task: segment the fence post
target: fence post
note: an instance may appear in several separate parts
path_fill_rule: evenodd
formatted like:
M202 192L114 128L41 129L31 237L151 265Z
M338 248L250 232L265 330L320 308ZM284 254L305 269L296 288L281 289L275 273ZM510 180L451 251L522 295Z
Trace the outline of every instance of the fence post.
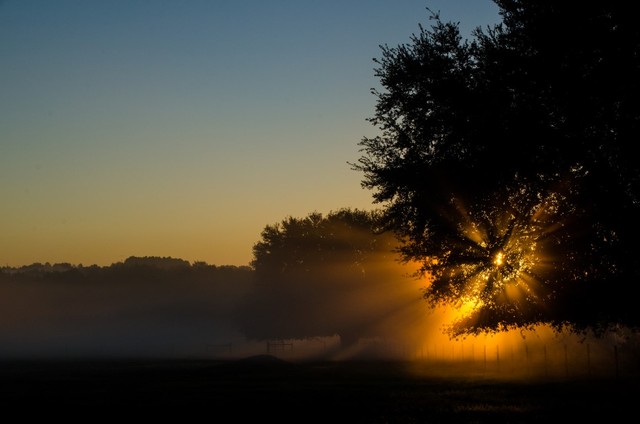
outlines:
M486 343L483 347L483 352L484 368L486 371L487 363L487 358L486 347Z
M615 370L615 377L618 378L619 376L619 358L617 345L614 345L614 352Z
M565 369L565 376L567 377L569 376L568 361L568 355L567 346L568 345L564 344L564 351Z
M589 343L586 344L587 354L587 371L589 376L591 376L591 364L590 351L590 347Z

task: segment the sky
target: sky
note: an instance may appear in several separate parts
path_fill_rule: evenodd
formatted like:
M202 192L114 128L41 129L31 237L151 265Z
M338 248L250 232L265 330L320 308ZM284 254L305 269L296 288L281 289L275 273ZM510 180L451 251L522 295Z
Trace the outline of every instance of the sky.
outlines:
M0 266L20 266L38 262L109 265L132 256L166 256L218 265L247 265L263 228L291 216L298 217L345 208L374 209L371 192L361 187L362 175L348 165L360 157L358 142L378 132L366 119L373 116L376 100L369 90L378 86L373 58L380 57L380 46L408 43L421 24L428 26L429 9L440 12L442 20L459 22L463 35L499 21L498 9L491 0L325 0L238 1L234 0L112 0L0 0L0 262Z

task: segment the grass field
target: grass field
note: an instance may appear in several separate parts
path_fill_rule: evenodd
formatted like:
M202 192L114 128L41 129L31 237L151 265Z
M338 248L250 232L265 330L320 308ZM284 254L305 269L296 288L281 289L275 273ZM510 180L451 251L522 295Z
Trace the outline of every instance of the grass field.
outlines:
M636 408L640 399L640 380L635 377L538 378L526 380L513 378L495 378L442 364L395 361L290 362L264 355L235 360L3 361L0 365L0 405L5 413L17 414L21 417L38 416L88 421L101 418L178 419L182 422L252 422L301 423L316 422L339 423L429 423L435 422L500 423L541 422L568 418L570 423L590 423L596 420L637 420Z

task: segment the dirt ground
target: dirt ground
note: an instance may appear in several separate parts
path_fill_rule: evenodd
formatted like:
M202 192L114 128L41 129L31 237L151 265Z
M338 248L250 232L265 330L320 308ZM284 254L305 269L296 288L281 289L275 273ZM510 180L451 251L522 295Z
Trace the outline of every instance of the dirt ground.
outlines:
M0 361L0 406L4 413L24 419L31 417L61 418L68 422L125 419L166 419L194 422L198 421L231 422L261 421L280 423L424 423L453 422L476 423L519 423L566 419L573 423L600 420L637 420L637 408L640 401L640 380L636 377L596 377L532 379L496 379L480 375L469 375L434 364L428 366L405 362L381 361L317 362L293 363L263 355L239 360L57 361Z

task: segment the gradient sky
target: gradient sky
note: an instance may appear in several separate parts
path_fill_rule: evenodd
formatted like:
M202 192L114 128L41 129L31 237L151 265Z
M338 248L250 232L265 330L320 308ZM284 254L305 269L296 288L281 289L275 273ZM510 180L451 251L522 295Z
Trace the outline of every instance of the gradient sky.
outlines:
M247 265L251 259L252 247L264 227L290 216L301 217L315 211L324 213L344 207L374 209L370 192L360 187L362 176L347 165L358 160L358 141L377 132L366 119L374 114L375 98L369 90L377 85L372 58L380 56L380 44L406 44L428 19L427 7L441 13L442 20L459 22L465 36L475 27L498 23L498 9L491 0L284 0L280 1L236 0L109 0L0 0L0 265L17 266L38 262L109 265L132 256L168 256L219 265Z

